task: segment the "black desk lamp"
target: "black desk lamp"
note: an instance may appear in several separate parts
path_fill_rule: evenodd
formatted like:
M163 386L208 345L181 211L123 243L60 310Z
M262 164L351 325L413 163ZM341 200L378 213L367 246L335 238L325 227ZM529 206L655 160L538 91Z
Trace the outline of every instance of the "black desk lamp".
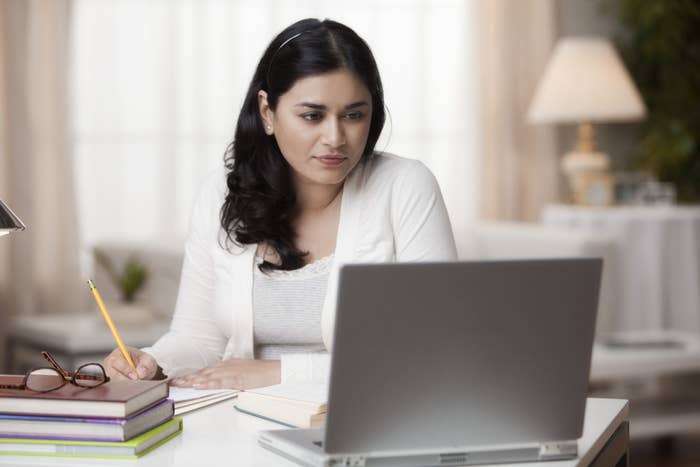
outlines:
M0 202L0 236L2 236L16 230L23 230L27 227L24 224L13 212L1 199Z

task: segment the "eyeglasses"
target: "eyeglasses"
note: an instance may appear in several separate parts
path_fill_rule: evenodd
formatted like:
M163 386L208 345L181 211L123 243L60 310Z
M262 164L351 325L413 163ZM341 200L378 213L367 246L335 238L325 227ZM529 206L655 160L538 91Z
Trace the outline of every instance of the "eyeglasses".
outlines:
M10 384L0 385L0 388L7 389L23 389L43 393L55 390L63 386L68 383L85 388L92 388L97 387L111 380L106 374L104 367L98 363L87 363L81 366L74 372L70 372L63 369L53 358L48 352L42 350L41 355L50 363L51 367L40 367L29 370L25 375L21 384Z

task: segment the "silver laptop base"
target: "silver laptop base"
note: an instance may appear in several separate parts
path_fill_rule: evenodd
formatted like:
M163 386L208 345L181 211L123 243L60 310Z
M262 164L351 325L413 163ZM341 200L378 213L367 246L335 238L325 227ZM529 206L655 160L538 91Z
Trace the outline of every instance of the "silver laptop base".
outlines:
M490 446L485 449L466 449L462 451L425 453L420 454L395 452L389 453L374 453L370 455L353 454L355 455L331 454L324 452L319 442L314 440L321 434L319 430L284 430L264 431L260 433L258 440L262 446L298 464L310 467L392 467L404 466L440 467L537 461L564 460L574 458L578 455L577 440L506 447Z

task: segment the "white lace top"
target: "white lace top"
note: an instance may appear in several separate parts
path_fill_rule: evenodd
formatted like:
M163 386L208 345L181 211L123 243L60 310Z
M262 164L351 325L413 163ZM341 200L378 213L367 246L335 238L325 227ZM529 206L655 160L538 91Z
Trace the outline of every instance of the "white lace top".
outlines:
M321 316L333 255L329 255L294 271L275 271L263 274L256 266L253 279L254 354L257 359L279 359L283 353L304 353L325 351L322 337ZM262 258L256 257L256 264L261 264Z

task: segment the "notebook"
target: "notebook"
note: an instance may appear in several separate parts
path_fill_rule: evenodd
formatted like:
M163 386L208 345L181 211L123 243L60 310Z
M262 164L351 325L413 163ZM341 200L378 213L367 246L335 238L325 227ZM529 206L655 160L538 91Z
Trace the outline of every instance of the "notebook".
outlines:
M240 393L237 398L235 408L241 412L259 417L291 427L308 428L321 427L325 421L328 390L327 385L315 383L306 383L288 384L284 383L277 385L249 390Z
M156 427L137 437L125 442L101 442L66 440L54 440L19 438L0 438L0 455L20 456L25 455L34 456L77 457L123 459L129 459L141 457L181 433L182 429L182 419L174 418Z
M9 414L0 414L0 438L19 438L70 439L88 441L107 441L118 442L128 440L149 430L165 422L173 417L173 401L165 400L155 405L147 408L128 418L92 418Z
M175 415L180 415L205 407L236 397L239 391L234 389L225 389L203 390L170 386L169 391L169 398L174 401Z
M165 381L142 381L125 380L121 381L112 381L94 388L84 388L71 384L67 384L56 390L45 393L40 393L26 390L6 389L0 389L0 413L13 414L54 415L84 417L128 417L166 398L168 394L168 387ZM24 375L0 375L0 384L21 384Z

